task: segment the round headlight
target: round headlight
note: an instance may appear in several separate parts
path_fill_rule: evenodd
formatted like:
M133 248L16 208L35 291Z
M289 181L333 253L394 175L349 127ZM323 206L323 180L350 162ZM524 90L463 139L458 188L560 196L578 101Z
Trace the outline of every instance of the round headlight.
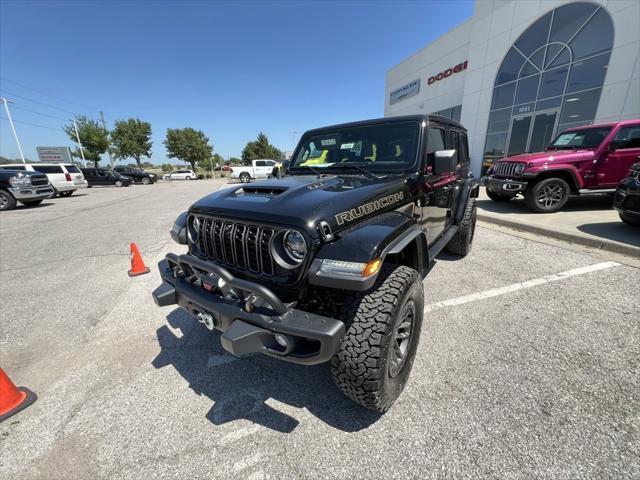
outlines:
M199 235L200 223L197 217L193 216L188 220L187 226L187 232L190 243L195 243L198 241Z
M515 168L515 172L516 174L520 174L523 173L526 167L527 166L523 163L518 163Z
M284 235L283 242L284 248L286 252L295 262L299 262L303 260L307 252L307 245L305 240L303 236L298 232L294 230L290 230Z

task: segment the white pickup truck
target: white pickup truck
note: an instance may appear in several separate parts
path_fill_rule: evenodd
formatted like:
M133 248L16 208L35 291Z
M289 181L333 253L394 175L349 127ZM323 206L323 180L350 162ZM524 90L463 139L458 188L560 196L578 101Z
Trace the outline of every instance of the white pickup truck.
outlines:
M265 178L270 175L274 166L279 163L275 160L265 159L260 159L258 160L253 160L251 166L243 167L245 166L239 167L235 166L230 168L230 174L231 178L239 178L241 182L246 183L250 182L253 178Z

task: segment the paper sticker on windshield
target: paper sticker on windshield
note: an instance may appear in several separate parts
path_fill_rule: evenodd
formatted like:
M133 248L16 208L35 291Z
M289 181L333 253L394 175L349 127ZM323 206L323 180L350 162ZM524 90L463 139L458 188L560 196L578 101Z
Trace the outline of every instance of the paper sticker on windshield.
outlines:
M331 138L327 139L321 139L321 145L324 146L331 146L336 145L336 141L334 138Z
M554 145L567 145L572 141L575 136L575 134L571 133L573 134L565 134L560 136L554 143Z

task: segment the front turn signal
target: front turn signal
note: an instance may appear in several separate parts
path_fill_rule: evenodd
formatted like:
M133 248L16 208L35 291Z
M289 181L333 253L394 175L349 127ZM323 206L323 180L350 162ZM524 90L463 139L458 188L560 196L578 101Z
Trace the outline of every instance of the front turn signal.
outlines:
M375 274L379 271L382 264L382 259L378 258L367 263L364 268L361 276L368 277Z

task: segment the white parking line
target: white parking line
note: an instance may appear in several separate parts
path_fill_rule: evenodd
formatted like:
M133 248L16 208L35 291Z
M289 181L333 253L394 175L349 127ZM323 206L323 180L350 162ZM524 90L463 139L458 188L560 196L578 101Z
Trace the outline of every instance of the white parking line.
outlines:
M473 294L457 297L439 302L433 303L425 306L425 312L428 312L451 306L460 305L479 300L495 297L516 291L529 288L547 283L558 281L568 278L592 272L619 266L620 264L612 261L608 261L559 273L546 276L536 279L526 281L484 291Z

